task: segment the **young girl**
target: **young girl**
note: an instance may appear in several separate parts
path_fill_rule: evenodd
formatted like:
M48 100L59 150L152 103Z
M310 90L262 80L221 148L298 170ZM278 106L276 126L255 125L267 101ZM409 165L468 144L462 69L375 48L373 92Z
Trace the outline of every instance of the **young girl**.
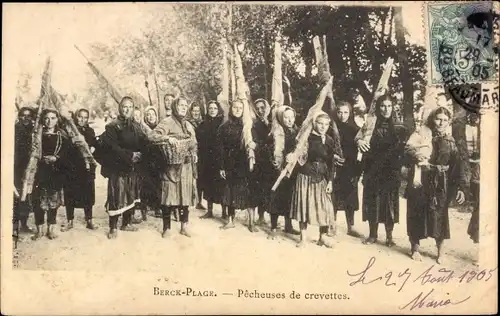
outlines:
M271 161L274 169L271 175L273 179L277 179L281 171L286 165L285 157L294 149L295 143L295 139L297 135L297 127L295 124L295 110L288 106L282 106L276 109L274 128L271 133L270 140L272 151ZM285 233L297 235L301 233L293 229L292 225L292 221L290 217L290 198L292 194L295 177L295 173L289 178L283 178L275 193L271 193L270 203L268 208L271 218L271 230L269 239L275 239L277 235L278 216L284 216L285 220Z
M53 109L45 109L42 114L43 130L42 139L41 158L38 165L33 193L33 200L36 228L36 232L32 239L37 240L43 237L43 227L45 219L45 213L47 213L47 232L46 234L49 239L54 239L58 237L55 232L57 210L62 205L62 192L64 177L64 172L66 165L66 160L69 159L68 154L68 149L70 142L66 135L59 129L59 115L57 111Z
M429 143L433 149L429 159L410 146L406 146L406 153L413 163L410 180L413 176L415 165L421 166L421 184L416 185L412 183L407 186L407 231L411 245L411 255L414 260L421 260L419 249L419 240L431 237L435 239L437 248L437 262L442 264L442 248L444 240L450 238L450 228L448 210L450 202L454 199L461 205L465 200L464 192L468 187L462 163L457 147L449 129L452 116L451 112L446 107L439 107L429 115L426 123L427 127L433 132Z
M329 248L333 248L333 241L327 236L328 228L332 223L334 209L331 197L333 184L334 172L334 141L327 133L331 120L327 113L321 111L316 114L313 123L313 130L308 139L308 145L306 157L299 157L299 166L291 203L291 218L300 222L300 241L296 247L304 247L306 244L306 238L305 234L308 224L319 226L319 235L318 246L325 246Z

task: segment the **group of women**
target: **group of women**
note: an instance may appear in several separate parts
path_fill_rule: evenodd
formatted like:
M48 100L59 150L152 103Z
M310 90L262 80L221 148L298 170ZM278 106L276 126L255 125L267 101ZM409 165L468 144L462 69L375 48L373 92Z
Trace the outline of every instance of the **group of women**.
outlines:
M119 116L107 125L103 134L97 137L88 125L89 112L84 109L75 112L75 122L89 146L95 149L94 156L101 165L101 174L108 179L106 210L109 216L109 239L116 238L119 218L122 214L121 231L136 231L134 212L140 208L143 220L147 219L147 210L151 210L163 220L162 238L168 238L172 232L171 217L181 222L180 234L189 237L189 207L194 206L204 209L202 198L207 201L207 212L201 218L214 218L214 203L222 206L223 229L235 228L235 210L248 210L248 231L256 233L264 222L264 213L269 213L271 221L270 240L278 236L278 218L284 216L284 233L299 236L297 247L306 246L305 231L310 224L319 228L318 245L332 248L338 209L345 211L348 236L361 237L360 233L354 229L354 214L359 209L358 182L363 177L362 219L369 222L369 236L362 242L369 244L377 243L379 223L385 224L386 246L394 246L393 228L399 221L399 190L401 183L401 166L410 166L410 179L418 169L421 179L420 186L409 181L405 194L408 201L407 228L413 259L421 260L418 247L420 240L430 237L435 238L438 251L438 263L442 260L443 241L450 238L448 207L453 198L462 203L468 188L461 159L454 140L448 132L452 114L446 107L437 107L424 123L432 132L432 149L430 155L423 155L405 145L409 135L407 130L394 120L393 101L386 95L378 99L375 107L376 121L370 142L359 137L359 127L355 124L351 104L339 102L333 117L322 110L314 116L305 149L296 156L296 139L299 129L295 123L296 113L294 109L284 105L271 108L266 100L260 99L254 102L256 117L251 128L252 144L244 143L244 111L248 110L239 99L230 104L226 121L222 106L216 101L208 102L204 118L199 105L189 105L187 98L168 95L164 98L166 114L162 119L154 106L138 112L131 97L124 97L119 104ZM98 228L92 222L92 207L95 202L94 182L95 168L88 169L71 142L58 127L58 112L49 109L43 112L42 158L39 163L32 200L37 228L33 240L43 237L44 214L47 213L47 238L55 238L56 212L64 197L67 215L65 230L73 228L74 208L84 208L88 229ZM33 112L23 109L19 113L19 126L16 130L16 155L25 159L16 160L16 187L19 187L29 148ZM274 192L270 189L286 165L295 159L297 163L290 177L285 177ZM17 216L23 229L28 230L25 213L18 211ZM297 221L299 230L294 229L293 220ZM358 161L358 153L362 153L362 160Z

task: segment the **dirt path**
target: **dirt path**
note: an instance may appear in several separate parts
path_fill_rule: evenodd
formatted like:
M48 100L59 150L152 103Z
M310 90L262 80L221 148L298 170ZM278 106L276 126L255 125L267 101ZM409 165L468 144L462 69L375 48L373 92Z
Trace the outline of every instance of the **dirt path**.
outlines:
M379 229L380 244L367 246L362 244L361 240L346 235L344 212L339 212L338 225L338 232L335 249L315 246L314 242L317 238L317 229L313 227L307 230L311 241L305 249L296 249L294 240L282 235L275 241L267 239L268 226L261 228L260 232L253 234L249 232L244 224L246 213L241 211L237 213L237 228L227 231L219 230L222 223L221 219L205 220L199 219L202 211L192 210L190 216L190 227L194 237L187 238L178 234L179 223L173 222L173 237L167 241L161 238L161 219L150 216L147 222L138 225L140 230L136 232L119 232L117 240L108 240L106 236L108 229L108 218L103 206L106 192L106 181L99 176L96 185L96 205L94 211L95 222L100 226L97 231L88 231L85 227L82 210L76 210L75 228L69 232L59 232L59 238L52 241L45 238L35 242L25 235L15 251L18 258L18 267L22 269L63 270L114 270L161 272L170 271L180 280L194 271L203 271L210 262L212 277L236 278L239 266L243 263L249 269L244 272L253 275L255 282L268 278L276 274L293 273L298 269L308 266L311 258L325 262L326 266L347 268L355 262L359 266L373 256L382 264L395 267L412 266L428 267L434 263L435 248L433 240L429 239L422 242L421 248L424 254L423 262L412 262L408 255L409 249L406 233L406 223L405 200L401 201L401 222L395 226L394 236L397 246L390 249L381 243L386 239L383 225ZM447 266L459 270L473 268L473 262L477 257L477 246L473 244L466 232L470 215L451 210L450 215L452 240L446 241ZM366 234L368 230L367 224L361 221L361 212L357 212L355 220L359 232ZM58 213L58 227L65 222L65 211L62 207ZM324 273L323 269L317 269L314 275L320 279ZM220 208L216 208L215 215L220 217ZM32 214L29 225L34 226ZM279 224L283 227L282 218ZM290 266L285 263L294 262Z

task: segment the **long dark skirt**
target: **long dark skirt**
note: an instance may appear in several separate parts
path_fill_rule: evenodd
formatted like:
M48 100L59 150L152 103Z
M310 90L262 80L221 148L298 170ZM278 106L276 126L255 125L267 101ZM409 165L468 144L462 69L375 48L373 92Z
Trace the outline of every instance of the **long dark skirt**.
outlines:
M343 174L340 170L334 182L333 187L333 195L334 199L335 211L340 210L344 210L357 211L359 208L358 187L357 178L354 178L348 174L344 173Z
M161 183L160 178L158 174L146 173L142 178L142 183L140 189L140 194L141 202L150 207L159 208L160 204L161 188Z
M64 189L64 197L65 205L76 208L83 208L92 207L95 203L95 183L93 174L88 174L77 180L69 180L65 182Z
M224 193L224 180L221 178L219 170L210 165L211 166L202 166L199 170L199 175L197 181L198 188L203 192L203 198L210 202L217 204L222 204L222 197Z
M132 209L136 203L140 202L140 186L141 178L137 171L134 171L126 175L110 174L108 181L107 210L108 214L111 216L119 215L128 210Z
M269 214L272 214L280 216L289 216L292 196L295 183L295 178L284 178L278 187L275 192L271 192L269 202L268 210ZM275 180L278 176L276 174Z
M480 200L479 189L480 185L477 183L471 182L471 186L470 186L473 203L473 210L470 221L468 227L468 233L470 237L475 243L479 243L479 227L480 223L479 212L479 198Z
M246 177L239 178L235 178L227 179L225 182L222 200L222 205L241 210L246 209L250 207L256 207L255 199L251 199L251 192L249 184L250 180Z
M251 198L254 204L267 211L271 197L271 189L274 181L278 177L273 177L274 171L270 169L268 165L263 163L264 164L260 166L256 165L254 171L250 175L249 180L250 182Z
M389 186L365 184L363 191L363 207L362 220L377 223L399 223L399 188L395 186Z
M416 241L430 237L440 240L450 238L450 232L448 208L449 201L445 200L436 207L431 207L428 195L424 188L408 188L407 211L407 230L408 236L411 241Z

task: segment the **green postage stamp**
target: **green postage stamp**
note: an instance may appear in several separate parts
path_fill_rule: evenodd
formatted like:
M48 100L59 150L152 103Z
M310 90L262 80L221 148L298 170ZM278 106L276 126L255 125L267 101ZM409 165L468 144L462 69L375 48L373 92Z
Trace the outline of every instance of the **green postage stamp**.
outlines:
M495 26L498 21L498 15L494 12L492 0L482 2L434 3L427 3L425 17L427 26L427 47L429 59L428 72L429 84L451 85L469 83L498 81L497 70L498 49L495 45L494 34Z

